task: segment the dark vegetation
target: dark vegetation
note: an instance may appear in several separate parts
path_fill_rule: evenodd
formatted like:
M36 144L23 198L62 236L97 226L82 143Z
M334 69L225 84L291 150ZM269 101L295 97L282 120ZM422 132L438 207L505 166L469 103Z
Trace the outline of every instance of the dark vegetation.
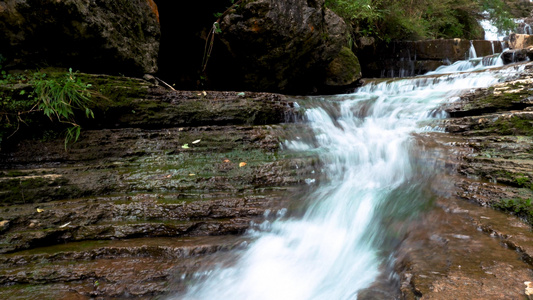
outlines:
M487 11L491 20L503 31L507 31L513 29L514 24L512 20L508 5L501 0L444 0L440 1L424 0L326 0L326 5L352 25L355 34L361 36L373 36L385 41L408 39L464 38L473 39L483 37L483 30L477 22L482 18L482 12Z

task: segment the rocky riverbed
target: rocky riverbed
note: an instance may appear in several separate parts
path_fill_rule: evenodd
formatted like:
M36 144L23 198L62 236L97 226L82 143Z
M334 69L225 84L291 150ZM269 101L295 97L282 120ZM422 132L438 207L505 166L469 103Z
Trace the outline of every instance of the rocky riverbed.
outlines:
M524 281L532 281L533 245L531 209L533 170L532 165L533 151L533 116L532 63L524 63L524 71L512 79L490 88L472 91L444 107L451 117L441 123L447 133L433 133L419 137L431 148L437 147L444 150L449 173L442 176L434 189L439 195L434 208L409 230L407 237L401 244L396 267L401 276L401 297L405 299L526 299Z
M86 299L90 298L113 299L130 298L151 299L182 290L186 281L199 276L224 257L226 261L247 247L250 238L240 234L264 221L281 217L286 209L298 211L298 195L306 192L305 180L320 179L320 163L315 156L281 150L281 143L293 132L305 133L294 98L275 94L240 92L174 91L140 79L94 75L83 75L95 87L95 121L84 121L81 139L65 151L61 136L34 127L31 140L17 137L1 146L0 159L0 297L8 299ZM532 265L533 259L530 200L533 196L532 148L533 64L525 63L523 73L492 88L472 91L444 108L451 116L440 124L447 132L420 134L415 137L426 149L440 152L448 171L432 187L437 196L436 205L409 227L399 246L394 268L399 276L392 285L377 284L361 293L361 299L395 299L524 299L525 282L533 279Z
M301 189L304 179L316 176L313 171L317 161L312 157L296 157L290 153L280 151L280 145L286 133L284 124L299 118L292 100L282 95L241 92L192 92L172 91L139 79L84 74L84 79L94 85L95 121L86 121L79 141L65 150L61 135L53 135L38 128L22 128L20 133L4 143L0 155L0 250L1 256L0 297L6 299L51 298L56 299L134 297L147 298L183 288L178 284L170 285L174 277L194 273L200 259L204 261L214 254L241 247L247 241L238 236L255 223L276 217L276 211L285 207L286 197ZM21 138L29 130L35 131L30 140Z

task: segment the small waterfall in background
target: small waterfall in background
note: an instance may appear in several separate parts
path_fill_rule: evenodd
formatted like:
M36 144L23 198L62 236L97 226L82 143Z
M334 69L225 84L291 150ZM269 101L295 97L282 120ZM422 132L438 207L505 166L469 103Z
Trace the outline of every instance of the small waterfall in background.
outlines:
M470 41L470 46L469 51L468 60L476 59L477 58L477 54L474 46L473 41Z

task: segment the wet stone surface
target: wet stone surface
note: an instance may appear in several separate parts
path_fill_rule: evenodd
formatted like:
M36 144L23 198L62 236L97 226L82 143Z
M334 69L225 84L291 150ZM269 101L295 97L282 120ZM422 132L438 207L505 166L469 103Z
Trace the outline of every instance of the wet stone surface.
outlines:
M2 145L0 152L0 299L117 299L128 298L149 299L184 289L183 281L194 275L198 268L216 261L214 257L246 248L248 241L239 236L256 224L279 217L276 213L289 205L288 201L306 188L305 179L319 179L319 163L314 155L294 154L280 149L290 126L295 128L302 125L286 123L298 119L291 100L282 95L244 92L188 92L168 91L139 80L92 75L79 75L91 80L103 96L95 110L95 122L85 124L78 142L65 151L62 137L47 139L24 139L19 135Z
M533 242L531 206L533 195L532 151L533 147L531 108L532 104L530 99L533 95L532 66L528 63L525 67L526 71L513 79L490 88L473 91L443 108L452 116L441 123L447 132L426 134L429 146L446 150L445 161L447 171L433 188L439 197L434 208L410 228L398 251L396 266L400 279L401 299L527 299L524 282L533 280L532 249Z

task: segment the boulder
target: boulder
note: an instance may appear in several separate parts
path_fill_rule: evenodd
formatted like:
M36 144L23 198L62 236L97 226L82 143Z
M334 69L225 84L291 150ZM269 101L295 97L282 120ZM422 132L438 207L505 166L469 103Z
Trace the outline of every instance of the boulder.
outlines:
M160 32L157 7L152 0L7 0L0 2L0 40L3 65L20 68L29 68L49 65L63 67L70 67L89 72L101 72L129 74L155 73L157 69L157 60Z
M507 50L507 51L503 53L502 58L505 64L519 62L533 59L533 46L530 46L530 47L518 49Z
M355 82L361 78L361 69L358 58L355 55L349 48L343 47L336 57L334 59L328 66L326 74L327 75L325 83L326 85L334 87L339 86L347 86Z
M242 83L241 88L289 93L308 93L313 87L322 86L328 79L326 73L335 76L329 82L336 81L336 84L352 83L358 76L345 77L339 82L337 77L339 73L354 71L352 70L339 70L343 68L350 68L358 62L351 56L351 65L337 65L335 74L325 72L329 65L336 58L340 59L339 54L342 48L347 45L348 27L340 17L324 7L324 0L309 1L303 0L273 1L265 0L247 1L226 15L220 23L221 32L219 36L228 53L227 57L220 59L226 61L226 67L220 72L209 72L212 82L224 82L224 78L231 77L232 81Z
M508 42L510 50L511 49L524 49L533 46L533 35L525 34L510 33Z

